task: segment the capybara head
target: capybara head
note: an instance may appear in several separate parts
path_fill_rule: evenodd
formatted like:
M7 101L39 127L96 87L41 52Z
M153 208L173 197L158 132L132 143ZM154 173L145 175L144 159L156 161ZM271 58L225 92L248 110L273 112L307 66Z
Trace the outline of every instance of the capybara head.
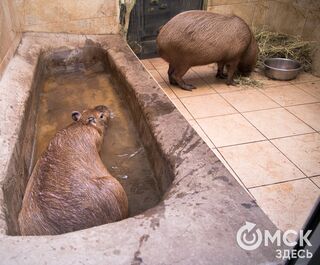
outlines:
M253 71L256 64L259 51L259 49L256 41L253 35L252 34L251 42L244 54L242 56L240 61L238 65L238 70L243 74L248 74L252 71Z
M109 110L106 106L100 105L92 109L87 109L81 112L77 111L73 111L72 114L72 118L75 122L79 122L85 125L90 125L96 127L99 131L103 132L109 120L111 114Z

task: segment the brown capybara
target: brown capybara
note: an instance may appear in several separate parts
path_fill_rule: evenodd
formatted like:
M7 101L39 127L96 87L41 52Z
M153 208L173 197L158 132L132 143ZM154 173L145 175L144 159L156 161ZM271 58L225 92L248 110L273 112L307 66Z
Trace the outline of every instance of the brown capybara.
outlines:
M103 140L104 130L111 115L106 106L98 106L92 109L72 113L73 123L58 132L50 142L47 148L36 163L28 183L26 189L18 219L21 235L55 235L91 227L116 221L126 218L128 214L128 202L126 194L122 186L108 171L101 160L99 153Z
M178 85L183 89L191 91L195 87L184 82L182 78L191 66L206 65L212 63L217 63L218 67L217 78L227 78L227 85L234 84L233 75L237 69L243 73L248 73L252 71L257 60L258 48L256 41L248 25L240 18L236 16L227 16L204 11L198 11L194 10L181 13L174 17L162 27L157 38L157 44L159 55L169 63L168 77L171 84ZM222 73L225 65L227 68L227 76Z

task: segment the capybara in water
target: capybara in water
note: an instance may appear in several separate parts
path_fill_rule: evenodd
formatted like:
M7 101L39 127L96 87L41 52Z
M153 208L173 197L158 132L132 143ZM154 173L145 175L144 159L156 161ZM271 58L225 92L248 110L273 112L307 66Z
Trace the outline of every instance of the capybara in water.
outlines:
M27 185L18 219L21 235L49 235L60 234L116 221L126 218L128 214L128 202L126 194L122 186L108 171L100 158L99 153L103 141L104 131L110 116L109 110L104 106L98 106L92 109L72 113L73 123L56 133L46 149L37 162Z
M233 75L237 69L243 73L248 73L252 71L257 59L258 49L256 41L248 25L240 18L236 16L227 16L204 11L188 11L179 14L174 17L162 27L157 38L157 44L159 55L169 63L168 77L171 84L180 86L181 88L189 91L195 87L184 82L182 78L191 66L206 65L212 63L217 63L218 67L217 78L227 78L227 85L234 84ZM227 76L222 73L225 65L227 68Z

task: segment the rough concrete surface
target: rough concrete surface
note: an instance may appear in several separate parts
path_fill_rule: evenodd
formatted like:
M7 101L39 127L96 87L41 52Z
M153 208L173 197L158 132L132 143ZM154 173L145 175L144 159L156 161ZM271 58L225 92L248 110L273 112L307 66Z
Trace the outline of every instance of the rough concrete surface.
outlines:
M2 205L0 213L0 226L1 230L0 241L1 264L136 264L277 264L282 262L275 258L275 246L261 247L253 251L245 251L238 246L236 240L237 231L247 221L255 223L260 230L268 229L272 233L276 228L246 192L238 183L209 148L181 115L128 47L119 35L85 36L57 34L26 33L23 37L17 53L10 62L0 83L0 116L1 123L0 186L10 182L15 176L15 171L11 167L19 162L11 158L18 157L22 125L28 110L27 103L32 93L32 83L37 81L36 73L42 66L37 65L40 54L61 47L74 48L83 47L87 39L101 45L114 76L119 82L119 89L124 95L132 112L143 142L150 156L156 176L163 192L166 191L161 202L155 207L139 215L118 222L71 233L55 236L24 237L6 235L7 229L5 218L6 208L3 202L3 187L1 187L0 198Z

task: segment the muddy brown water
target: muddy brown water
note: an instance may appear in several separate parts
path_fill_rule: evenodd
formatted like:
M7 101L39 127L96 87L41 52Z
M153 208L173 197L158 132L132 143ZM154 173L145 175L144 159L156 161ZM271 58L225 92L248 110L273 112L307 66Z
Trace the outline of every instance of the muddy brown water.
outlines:
M113 114L105 134L101 155L102 160L109 171L123 186L127 194L129 203L129 212L130 216L138 214L156 205L160 200L160 192L157 185L145 150L140 140L126 103L117 92L115 88L117 84L101 65L87 68L82 65L78 65L67 72L48 75L40 87L40 96L37 119L37 130L35 142L35 149L33 166L47 146L50 140L58 130L63 128L72 122L71 117L71 112L75 110L81 111L84 109L103 104L109 107Z

